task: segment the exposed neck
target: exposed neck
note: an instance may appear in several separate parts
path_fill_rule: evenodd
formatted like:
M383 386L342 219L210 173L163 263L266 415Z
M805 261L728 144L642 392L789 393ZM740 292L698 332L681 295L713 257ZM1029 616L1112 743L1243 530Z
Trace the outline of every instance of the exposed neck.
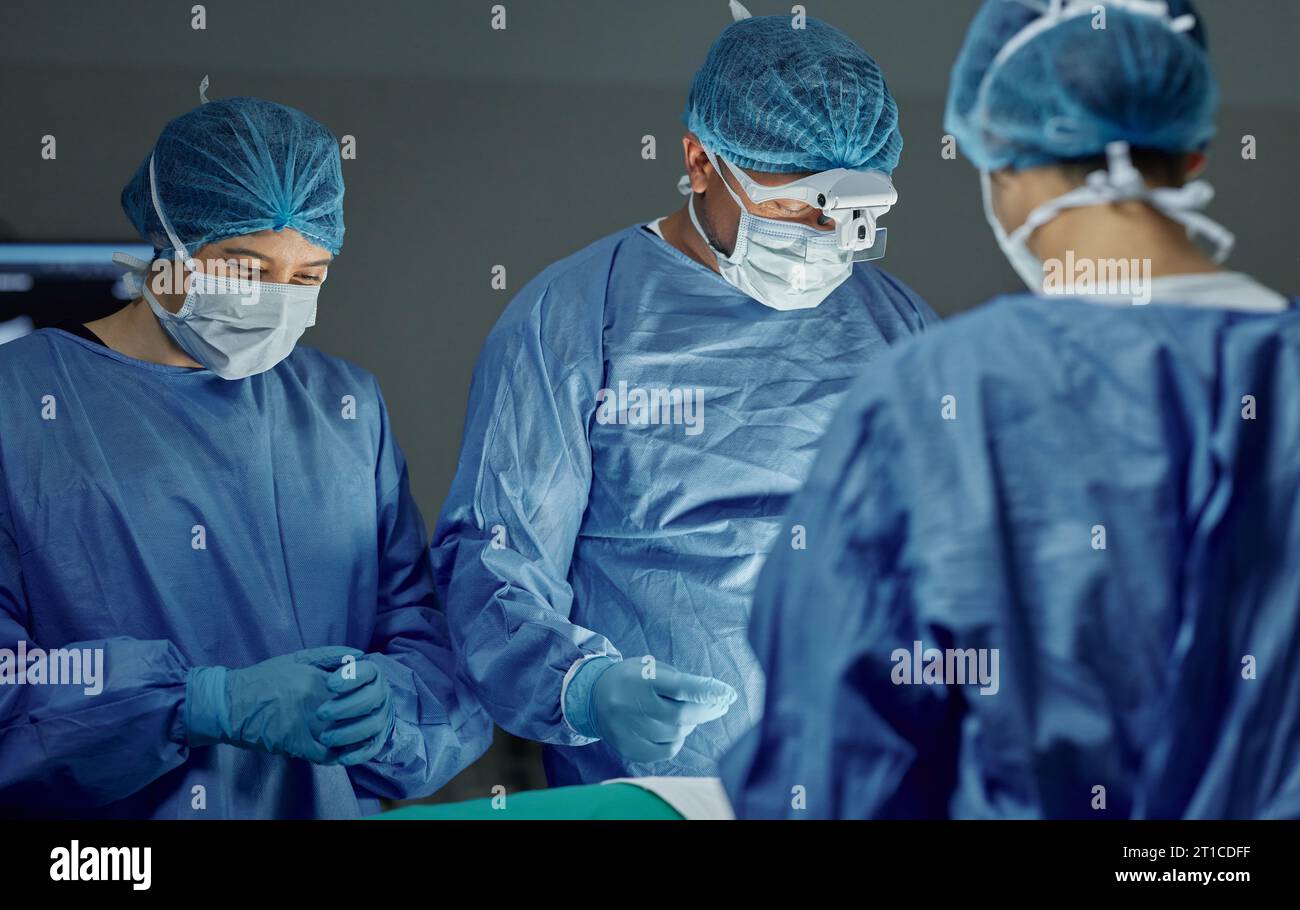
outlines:
M137 297L134 301L111 315L85 325L110 348L131 358L165 365L198 368L202 366L179 348L163 328L147 302L141 297Z
M1184 226L1166 217L1147 204L1135 201L1063 210L1051 221L1034 232L1029 241L1030 248L1040 260L1064 260L1072 252L1075 261L1126 260L1139 259L1150 263L1150 277L1220 271L1219 267L1193 243Z
M660 228L666 242L694 260L715 272L719 272L716 255L711 247L695 228L691 220L687 206L665 217L660 223Z

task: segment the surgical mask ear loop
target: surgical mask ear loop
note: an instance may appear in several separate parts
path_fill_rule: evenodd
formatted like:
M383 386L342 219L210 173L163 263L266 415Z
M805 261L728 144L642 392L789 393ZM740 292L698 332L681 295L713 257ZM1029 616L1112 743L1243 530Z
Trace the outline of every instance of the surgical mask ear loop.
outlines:
M741 197L732 188L726 178L721 165L725 164L727 170L731 171L739 182L739 177L730 163L717 157L710 151L705 149L708 159L714 168L728 193L736 203L743 217L748 214L748 209Z
M679 184L679 189L689 196L688 203L689 214L694 227L716 256L733 264L738 264L743 260L748 243L747 222L751 217L745 205L726 180L717 158L709 150L705 149L706 155L727 191L738 207L740 216L737 226L737 238L732 252L729 256L716 247L702 228L694 206L694 194L689 185L689 177L684 175Z
M739 264L743 257L743 251L747 244L747 238L743 229L743 222L738 224L736 245L731 255L729 256L716 247L703 228L696 211L694 204L694 195L693 192L688 202L688 213L692 224L699 235L718 259L734 265ZM745 214L742 207L742 219Z
M698 218L694 205L694 193L688 200L688 213L692 224L694 228L700 236L706 243L716 256L722 255L713 245L704 230Z

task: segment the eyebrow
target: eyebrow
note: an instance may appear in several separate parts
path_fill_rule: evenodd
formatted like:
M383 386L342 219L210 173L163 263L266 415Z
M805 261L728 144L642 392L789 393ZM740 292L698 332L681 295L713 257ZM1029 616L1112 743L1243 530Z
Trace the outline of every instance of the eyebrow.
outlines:
M255 250L239 247L221 247L221 253L228 255L242 255L257 259L271 264L275 264L275 259ZM332 262L332 258L328 258L307 263L302 263L300 267L308 267L327 266Z

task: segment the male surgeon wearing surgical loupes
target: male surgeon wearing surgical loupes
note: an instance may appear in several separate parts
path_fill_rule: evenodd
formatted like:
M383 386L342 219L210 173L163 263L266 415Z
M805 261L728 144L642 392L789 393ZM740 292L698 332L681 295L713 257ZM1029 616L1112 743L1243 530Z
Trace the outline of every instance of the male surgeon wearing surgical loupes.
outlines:
M0 815L147 818L354 817L376 811L379 799L427 796L484 752L491 723L456 677L444 620L433 591L425 531L377 382L367 371L297 343L317 315L317 298L343 239L343 179L337 141L323 125L294 109L251 97L205 103L168 124L121 194L126 216L155 250L155 260L134 277L137 299L104 320L41 330L0 349L0 647L102 653L101 691L74 684L0 686Z
M547 776L552 785L587 783L625 776L712 776L717 758L760 707L761 681L745 638L752 585L769 548L792 545L778 530L779 516L804 477L830 417L860 367L936 319L926 303L867 259L883 255L884 236L876 221L897 199L890 180L902 146L896 107L877 64L842 32L811 18L803 29L788 17L749 18L743 17L721 33L693 83L685 115L689 202L673 215L621 231L548 268L514 298L488 338L473 378L459 468L436 530L433 554L456 648L477 693L498 724L512 733L544 742ZM677 389L684 401L702 401L701 420L687 427L647 416L618 389Z
M788 517L808 530L808 550L776 549L759 582L750 637L767 676L766 711L724 761L723 781L739 817L1298 817L1300 802L1300 574L1291 555L1300 551L1300 316L1279 293L1223 266L1233 236L1199 211L1211 194L1194 176L1214 131L1217 91L1203 28L1190 2L987 2L976 16L952 73L945 126L981 173L990 225L1033 293L997 300L893 351L864 371ZM1048 294L1051 269L1071 256L1080 263L1139 257L1151 267L1150 286Z

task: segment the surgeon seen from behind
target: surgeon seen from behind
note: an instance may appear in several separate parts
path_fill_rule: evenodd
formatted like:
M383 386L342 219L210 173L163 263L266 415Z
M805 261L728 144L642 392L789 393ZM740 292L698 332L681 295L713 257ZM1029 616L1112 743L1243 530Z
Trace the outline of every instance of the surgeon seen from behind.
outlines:
M776 549L759 584L750 636L767 677L765 715L724 760L723 782L739 817L1013 817L1137 818L1297 817L1300 806L1300 577L1293 554L1300 550L1300 317L1281 295L1224 265L1233 237L1200 211L1211 192L1197 177L1214 130L1217 90L1202 25L1190 3L987 1L976 15L952 73L945 126L982 177L991 228L1033 293L998 299L894 351L866 370L829 432L826 445L786 520L807 527L807 550ZM1140 263L1126 280L1090 281L1087 267L1130 258Z
M891 178L902 147L897 110L878 65L843 33L813 18L801 29L787 16L752 18L742 16L717 38L690 90L683 143L688 203L672 215L620 231L547 268L515 297L491 333L475 370L458 470L436 529L433 553L453 639L474 688L495 721L512 733L544 742L547 777L554 786L629 776L714 776L718 757L761 707L761 682L745 636L753 583L768 551L793 545L778 525L788 498L801 485L829 420L861 367L936 319L925 303L871 261L884 253L882 216L897 199Z
M0 348L0 642L10 664L0 686L0 813L9 816L168 818L353 817L375 811L379 798L426 797L486 750L491 722L455 677L444 616L436 603L424 529L377 382L366 371L297 343L317 317L317 300L343 239L343 182L337 142L324 126L297 110L251 97L205 103L168 124L121 194L125 214L156 251L153 263L132 262L137 299L103 320L39 331ZM82 677L53 679L56 650ZM41 677L24 673L48 654Z

